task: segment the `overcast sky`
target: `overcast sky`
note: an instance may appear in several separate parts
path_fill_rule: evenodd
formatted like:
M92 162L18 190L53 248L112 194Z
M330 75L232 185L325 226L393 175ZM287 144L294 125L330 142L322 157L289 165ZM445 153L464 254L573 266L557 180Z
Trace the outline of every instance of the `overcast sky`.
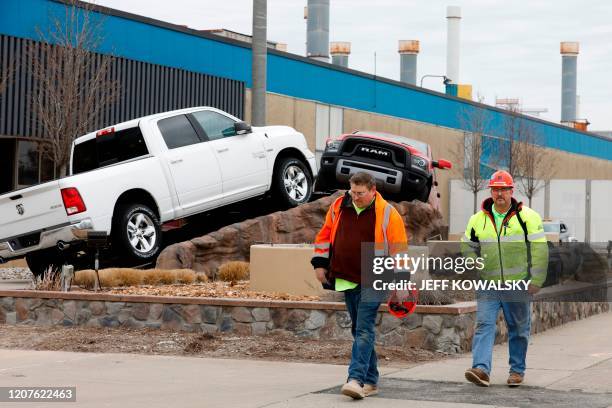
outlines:
M456 5L462 7L460 83L473 85L474 97L478 94L485 98L485 103L495 105L495 98L520 98L524 108L546 108L549 112L541 114L542 118L556 122L560 121L561 75L561 58L558 45L562 41L579 41L578 71L579 118L587 118L591 123L590 130L612 130L611 90L612 84L612 1L604 0L571 1L533 0L498 1L494 0L462 0L452 1L430 0L331 0L330 21L330 41L348 41L352 43L349 67L373 74L375 51L377 75L399 80L398 39L420 40L421 51L418 57L417 82L424 74L446 74L446 5ZM95 0L98 4L197 29L223 28L251 35L252 0ZM301 55L305 54L306 28L303 12L307 0L268 0L268 40L287 43L289 52ZM441 80L437 78L425 78L423 86L443 92Z

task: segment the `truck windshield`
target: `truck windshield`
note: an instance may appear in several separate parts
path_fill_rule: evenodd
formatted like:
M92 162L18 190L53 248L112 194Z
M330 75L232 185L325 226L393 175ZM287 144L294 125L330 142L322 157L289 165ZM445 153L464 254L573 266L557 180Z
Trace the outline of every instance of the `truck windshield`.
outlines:
M139 127L132 127L91 139L75 145L72 161L73 161L73 174L77 174L142 156L147 155L148 151L143 136Z

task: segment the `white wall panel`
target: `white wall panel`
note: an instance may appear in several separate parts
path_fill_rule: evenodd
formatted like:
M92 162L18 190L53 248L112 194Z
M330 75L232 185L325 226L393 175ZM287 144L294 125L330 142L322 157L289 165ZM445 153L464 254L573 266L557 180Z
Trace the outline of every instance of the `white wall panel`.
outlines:
M612 239L612 180L593 180L591 183L591 211L590 234L590 242L596 243L599 242L606 242Z
M550 183L550 218L554 220L564 221L568 227L572 235L576 237L579 241L583 242L585 238L585 217L586 195L586 180L552 180Z
M317 167L319 166L321 158L322 153L325 148L325 142L330 134L330 109L329 105L320 104L316 104L315 142L315 152Z

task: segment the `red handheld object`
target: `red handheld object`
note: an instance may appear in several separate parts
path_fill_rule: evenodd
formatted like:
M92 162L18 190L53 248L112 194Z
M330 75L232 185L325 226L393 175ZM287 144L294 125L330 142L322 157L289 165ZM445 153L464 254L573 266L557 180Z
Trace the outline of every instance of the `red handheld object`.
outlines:
M400 302L395 291L388 301L388 307L389 313L398 318L404 318L415 311L416 307L418 303L418 289L414 289L409 291L410 297Z

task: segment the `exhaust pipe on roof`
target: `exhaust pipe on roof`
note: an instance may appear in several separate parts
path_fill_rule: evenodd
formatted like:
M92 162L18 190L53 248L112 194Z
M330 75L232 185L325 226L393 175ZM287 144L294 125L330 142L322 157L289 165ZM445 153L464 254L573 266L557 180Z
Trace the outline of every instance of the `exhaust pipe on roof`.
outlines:
M398 51L400 55L400 81L406 83L413 85L416 85L417 71L417 56L420 50L419 40L399 40Z
M446 75L453 84L459 84L460 47L460 34L461 12L461 8L458 6L447 6L447 66Z
M308 0L306 13L307 23L307 57L324 62L329 62L329 26L330 0Z
M561 122L574 122L577 118L577 57L579 53L579 42L560 42L560 52L562 56L562 84L561 107Z
M332 57L332 64L348 68L348 59L350 54L351 46L351 42L330 42L330 53Z

